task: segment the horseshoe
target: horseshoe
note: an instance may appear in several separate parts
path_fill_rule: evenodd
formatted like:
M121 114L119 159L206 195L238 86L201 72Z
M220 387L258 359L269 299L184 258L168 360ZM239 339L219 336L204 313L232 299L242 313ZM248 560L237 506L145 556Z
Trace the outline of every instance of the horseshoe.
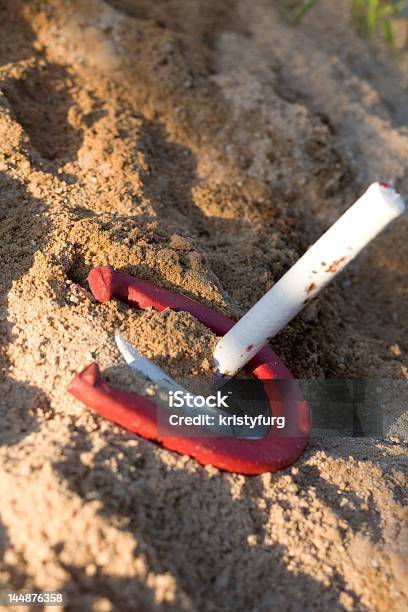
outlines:
M190 456L203 465L210 465L225 471L253 475L280 470L294 463L305 449L310 435L311 421L309 408L290 372L271 348L267 345L246 365L246 371L256 378L263 381L272 416L286 416L284 433L270 430L264 438L252 440L220 436L214 437L196 427L193 436L175 436L173 432L157 425L159 407L148 398L113 387L104 380L96 363L90 364L72 380L68 388L72 395L105 418L136 434L159 443L167 449ZM178 293L159 287L149 282L115 270L108 266L100 266L90 271L88 278L90 288L97 301L103 302L115 297L136 308L143 309L152 307L159 311L169 308L176 311L187 311L218 335L223 335L235 324L232 320L206 306ZM274 379L289 381L287 392L283 394L281 385L274 384Z

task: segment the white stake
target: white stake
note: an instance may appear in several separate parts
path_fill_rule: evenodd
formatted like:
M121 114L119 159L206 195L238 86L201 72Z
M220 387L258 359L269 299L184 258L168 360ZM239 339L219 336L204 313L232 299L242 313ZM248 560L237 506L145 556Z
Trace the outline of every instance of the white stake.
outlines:
M302 309L313 298L378 234L394 219L403 213L405 209L404 203L400 195L389 185L377 182L371 185L361 198L341 216L338 220L256 304L249 310L217 344L214 353L214 361L217 369L216 378L228 378L234 375L251 360L266 343L288 324Z

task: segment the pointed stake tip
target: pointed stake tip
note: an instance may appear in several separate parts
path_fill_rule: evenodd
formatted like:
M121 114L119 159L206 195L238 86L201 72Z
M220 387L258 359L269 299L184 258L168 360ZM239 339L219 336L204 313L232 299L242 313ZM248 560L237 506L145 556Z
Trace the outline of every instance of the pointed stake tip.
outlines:
M136 355L136 351L132 345L128 342L120 332L116 331L114 335L116 344L118 349L122 356L128 364L134 360Z
M118 345L118 343L122 343L124 341L124 337L123 336L119 331L115 331L114 335L115 341Z

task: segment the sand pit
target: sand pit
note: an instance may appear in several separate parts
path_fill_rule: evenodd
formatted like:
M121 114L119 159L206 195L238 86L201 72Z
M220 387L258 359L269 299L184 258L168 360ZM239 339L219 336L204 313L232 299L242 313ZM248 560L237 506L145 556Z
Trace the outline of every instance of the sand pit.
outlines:
M108 264L188 295L234 318L241 316L374 179L390 180L408 195L408 112L402 74L392 60L378 53L352 31L345 16L348 2L325 2L297 28L288 25L270 0L163 0L11 1L0 2L0 457L0 587L65 590L68 610L236 610L405 610L408 606L407 576L408 538L406 501L408 418L392 419L383 439L313 439L297 465L278 473L249 478L206 468L128 433L94 415L66 393L67 383L93 359L114 383L139 388L119 357L113 338L114 329L124 330L141 351L174 376L209 377L216 337L187 313L132 311L115 300L100 306L89 292L85 279L91 266ZM357 261L273 341L273 347L297 378L374 378L408 380L408 224L405 216L371 245ZM407 397L402 394L400 412L407 408Z

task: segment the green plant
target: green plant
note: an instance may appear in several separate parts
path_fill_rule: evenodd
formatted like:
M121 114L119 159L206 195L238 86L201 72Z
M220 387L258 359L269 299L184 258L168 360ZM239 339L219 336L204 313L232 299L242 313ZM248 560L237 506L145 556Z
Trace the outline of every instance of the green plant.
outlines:
M408 1L362 0L353 0L352 5L352 14L353 20L359 27L363 33L369 37L372 42L376 41L378 36L381 35L387 43L392 49L395 45L395 40L394 19L398 17L402 16L404 9L408 8ZM292 13L293 23L298 24L315 6L320 0L305 0L298 9Z
M294 10L292 19L294 24L299 24L302 20L313 8L318 2L320 0L307 0L297 9L299 10Z

